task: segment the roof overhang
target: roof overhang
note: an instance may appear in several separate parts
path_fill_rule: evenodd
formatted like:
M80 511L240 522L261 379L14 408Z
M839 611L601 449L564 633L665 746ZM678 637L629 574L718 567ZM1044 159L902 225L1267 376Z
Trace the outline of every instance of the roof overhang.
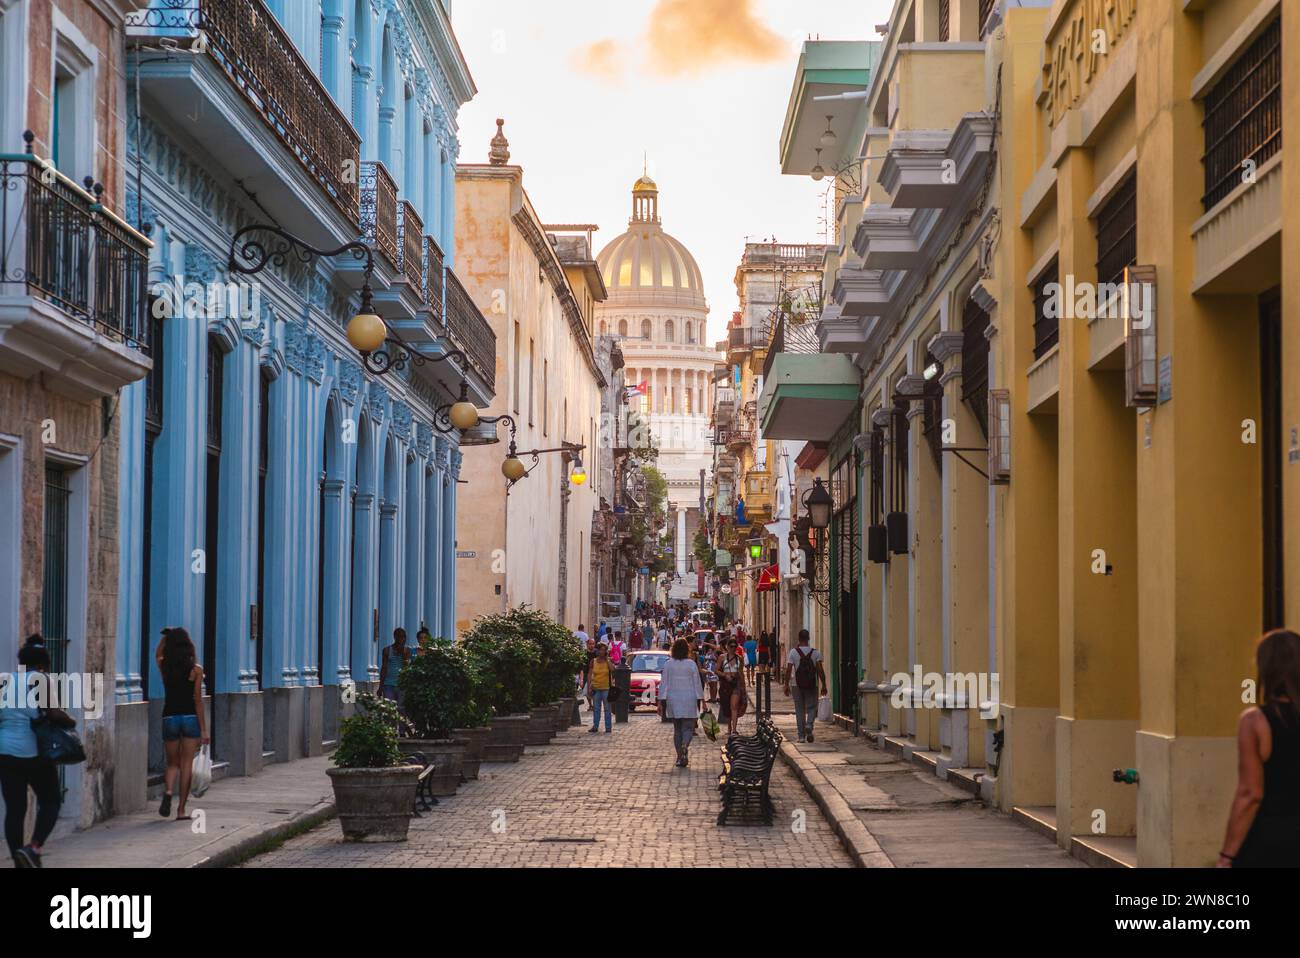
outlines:
M843 161L856 158L866 120L866 99L817 101L815 97L865 91L870 85L873 72L879 59L881 44L877 41L811 41L805 41L796 69L795 78L783 125L779 148L782 174L807 175L818 161L815 149L822 147L822 164L829 168ZM829 146L823 148L820 139L827 126L827 115L837 140Z
M860 373L849 357L841 353L798 354L782 353L776 355L757 404L763 439L829 441L857 406L860 389Z

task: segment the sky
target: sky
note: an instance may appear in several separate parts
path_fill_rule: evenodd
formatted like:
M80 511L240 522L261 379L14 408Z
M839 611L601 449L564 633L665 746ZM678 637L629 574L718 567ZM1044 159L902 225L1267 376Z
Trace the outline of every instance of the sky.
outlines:
M659 211L666 231L690 248L702 269L713 340L720 339L737 302L733 276L746 241L824 242L823 199L827 184L780 173L779 139L803 40L860 40L877 38L875 26L887 20L893 0L453 0L452 22L479 93L459 114L460 162L485 162L497 116L504 119L512 164L522 165L524 186L544 223L598 223L597 251L625 230L631 210L631 187L645 164L660 188Z

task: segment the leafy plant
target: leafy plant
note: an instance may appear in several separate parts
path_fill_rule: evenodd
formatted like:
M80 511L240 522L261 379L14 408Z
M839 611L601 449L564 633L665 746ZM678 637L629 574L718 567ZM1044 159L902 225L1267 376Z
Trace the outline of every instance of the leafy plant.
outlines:
M540 610L524 605L510 611L507 616L517 624L521 635L535 646L538 652L539 662L532 692L532 705L539 706L572 695L575 674L581 670L585 662L585 653L568 629Z
M335 764L341 768L387 768L400 766L405 763L398 747L397 727L399 714L395 703L364 692L357 697L358 711L341 722L339 744L332 757Z
M498 716L527 712L531 704L534 679L540 663L540 655L536 646L523 637L518 623L506 613L480 616L463 636L463 644L474 666L478 683L477 697Z
M485 724L490 715L491 708L485 697L485 691L475 663L466 649L443 641L431 641L424 645L421 651L398 676L398 688L402 691L403 708L420 736L428 738L445 738L454 728L469 728Z

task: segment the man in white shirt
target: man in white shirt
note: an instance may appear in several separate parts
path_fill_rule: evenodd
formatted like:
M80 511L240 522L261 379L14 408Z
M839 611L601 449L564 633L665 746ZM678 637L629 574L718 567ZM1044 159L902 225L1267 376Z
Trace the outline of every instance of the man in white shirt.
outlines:
M787 697L793 694L799 742L814 742L813 729L818 701L817 688L819 683L821 696L827 695L827 683L824 671L822 655L819 650L810 647L810 636L807 629L801 629L798 635L798 645L788 653L784 675L784 690ZM792 678L795 684L792 692Z

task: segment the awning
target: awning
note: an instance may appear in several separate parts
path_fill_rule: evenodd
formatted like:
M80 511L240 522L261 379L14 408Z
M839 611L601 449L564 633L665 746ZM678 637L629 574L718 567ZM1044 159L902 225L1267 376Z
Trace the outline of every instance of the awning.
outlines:
M768 591L776 589L780 581L779 565L772 565L763 569L759 574L757 586L757 592Z

